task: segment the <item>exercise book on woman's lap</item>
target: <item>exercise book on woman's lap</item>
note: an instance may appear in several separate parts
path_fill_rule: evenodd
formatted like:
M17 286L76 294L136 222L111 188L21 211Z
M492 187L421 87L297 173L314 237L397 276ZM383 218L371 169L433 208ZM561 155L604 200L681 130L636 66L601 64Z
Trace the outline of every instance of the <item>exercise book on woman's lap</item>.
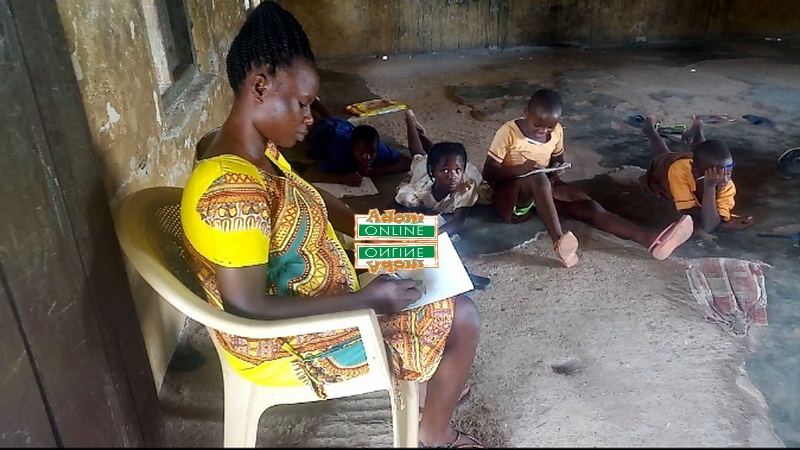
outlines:
M468 292L474 289L474 285L447 232L438 235L438 267L418 270L396 272L400 277L422 281L423 285L423 295L419 300L405 308L404 311ZM359 282L362 287L379 275L366 272L359 276Z

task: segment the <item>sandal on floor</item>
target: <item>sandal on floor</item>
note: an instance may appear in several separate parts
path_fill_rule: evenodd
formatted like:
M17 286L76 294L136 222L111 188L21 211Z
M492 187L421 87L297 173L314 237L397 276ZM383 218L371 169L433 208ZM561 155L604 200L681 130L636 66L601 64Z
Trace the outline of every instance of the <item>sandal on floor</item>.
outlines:
M535 207L535 202L531 202L528 206L524 207L514 206L513 210L512 212L513 216L518 217L525 216L531 209Z
M646 119L643 115L639 114L635 115L631 115L626 119L626 123L634 127L638 128L642 128L643 124L644 124Z
M692 218L688 215L683 215L680 220L672 224L659 234L648 250L656 260L664 260L679 246L689 239L692 235L694 227Z
M562 235L560 239L554 244L554 249L559 260L566 268L570 268L578 263L577 249L579 245L577 239L570 230Z
M697 114L692 116L693 119L698 119L708 124L715 124L720 123L733 122L737 120L726 114L708 114L704 115L700 114Z
M457 406L459 406L466 402L469 398L471 394L471 387L467 384L462 391L459 398L457 402ZM423 408L421 405L419 408L419 419L421 422L423 414Z
M656 129L658 133L663 134L680 134L685 133L686 129L685 125L681 124L674 124L666 125L659 123Z
M452 442L437 446L433 447L427 446L421 442L419 442L419 448L450 448L454 449L463 448L485 448L487 447L475 438L461 431L456 430L456 438ZM460 444L458 442L462 440L468 441Z

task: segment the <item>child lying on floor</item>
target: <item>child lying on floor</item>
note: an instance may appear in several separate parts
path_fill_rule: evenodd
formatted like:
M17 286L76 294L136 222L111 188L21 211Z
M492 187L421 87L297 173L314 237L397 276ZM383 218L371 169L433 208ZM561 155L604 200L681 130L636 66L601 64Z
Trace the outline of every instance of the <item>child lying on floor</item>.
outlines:
M401 182L397 189L395 201L406 208L417 208L424 207L427 213L453 214L453 218L440 227L440 232L447 232L452 236L456 235L463 227L471 207L479 202L489 204L488 186L484 183L480 173L476 167L467 161L467 154L463 144L451 142L432 143L426 136L424 130L417 120L412 110L408 109L406 113L406 121L410 153L413 157L408 178Z
M310 129L305 141L308 147L307 154L311 157L320 160L317 165L308 169L303 177L308 181L345 184L351 186L359 186L364 176L377 176L404 172L410 169L410 159L382 142L378 132L374 127L367 125L355 126L347 120L333 117L327 107L317 99L312 104L312 114L315 118L315 125Z
M718 228L729 230L744 230L753 224L752 217L738 217L731 212L735 204L736 189L731 177L734 164L729 149L719 140L706 140L703 133L703 122L699 119L695 119L691 128L682 135L683 139L692 146L693 152L672 152L656 130L657 118L649 114L643 126L643 131L648 138L652 155L652 159L646 174L640 178L643 187L658 198L674 203L678 212L691 215L703 230L710 233Z
M441 142L434 144L428 139L422 126L411 109L405 111L409 150L413 157L409 176L398 185L395 201L403 207L415 210L423 209L424 213L440 215L440 220L444 220L441 214L453 214L452 219L440 225L439 232L447 232L452 237L462 230L471 207L477 203L489 203L488 188L476 167L467 161L467 154L463 144L452 142ZM473 282L479 290L489 284L488 278L470 274Z
M571 231L563 232L558 214L569 216L622 238L640 243L658 260L666 259L677 247L691 237L694 225L691 216L686 215L662 231L645 229L606 210L582 191L560 180L563 171L528 174L536 169L561 167L564 163L563 127L559 124L562 111L562 101L558 93L549 89L541 89L533 94L524 112L524 117L508 121L497 131L484 164L483 176L493 188L493 201L495 212L506 221L517 223L527 221L535 211L541 219L554 244L554 250L560 262L568 268L578 263L578 240Z

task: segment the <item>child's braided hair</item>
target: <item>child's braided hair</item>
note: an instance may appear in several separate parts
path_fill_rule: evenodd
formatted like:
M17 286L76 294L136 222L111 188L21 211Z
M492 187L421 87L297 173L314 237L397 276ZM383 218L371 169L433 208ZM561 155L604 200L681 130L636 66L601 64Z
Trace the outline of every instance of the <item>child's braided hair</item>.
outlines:
M314 56L307 36L294 16L273 1L264 1L255 8L249 15L233 41L226 58L226 66L229 82L234 92L238 92L249 71L255 67L267 66L268 75L275 75L278 68L290 66L296 57L304 58L310 62L314 63Z
M466 167L467 159L467 155L466 150L463 144L454 142L439 142L432 146L428 153L427 162L427 173L432 180L434 179L433 168L443 159L447 156L460 156Z

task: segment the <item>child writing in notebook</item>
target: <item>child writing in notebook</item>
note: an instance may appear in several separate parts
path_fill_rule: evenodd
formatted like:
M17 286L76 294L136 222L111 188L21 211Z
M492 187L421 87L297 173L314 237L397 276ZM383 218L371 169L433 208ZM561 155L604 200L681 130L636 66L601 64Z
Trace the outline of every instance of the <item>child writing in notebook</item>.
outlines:
M702 120L694 119L692 127L683 134L683 140L690 144L693 151L687 152L672 152L656 130L657 118L649 114L643 126L643 132L648 138L652 155L652 159L646 174L640 178L643 188L658 198L673 202L678 212L691 215L699 227L709 233L719 228L727 230L742 230L750 227L753 223L752 217L739 217L732 213L735 202L736 189L731 177L734 164L730 151L720 140L705 140Z
M562 264L568 268L578 263L578 241L572 232L562 230L559 214L569 216L624 239L635 241L647 248L656 259L663 260L690 237L693 231L692 218L687 215L660 232L643 228L606 210L582 191L560 180L561 172L541 173L530 173L536 169L562 167L564 163L564 132L560 122L562 111L562 101L558 93L549 89L539 89L530 99L523 117L506 122L496 133L483 167L483 176L493 187L493 203L495 211L504 220L514 223L523 222L529 219L534 211L539 215L554 244L555 253Z
M403 207L411 209L421 209L425 212L439 214L442 221L442 214L452 214L452 218L439 226L439 232L447 232L452 237L462 230L471 207L477 203L489 203L488 185L484 182L477 168L467 161L467 154L463 144L452 142L441 142L434 144L428 139L422 126L411 109L405 111L409 151L413 157L409 176L398 186L395 201ZM474 285L480 289L485 288L490 282L489 278L470 274Z

